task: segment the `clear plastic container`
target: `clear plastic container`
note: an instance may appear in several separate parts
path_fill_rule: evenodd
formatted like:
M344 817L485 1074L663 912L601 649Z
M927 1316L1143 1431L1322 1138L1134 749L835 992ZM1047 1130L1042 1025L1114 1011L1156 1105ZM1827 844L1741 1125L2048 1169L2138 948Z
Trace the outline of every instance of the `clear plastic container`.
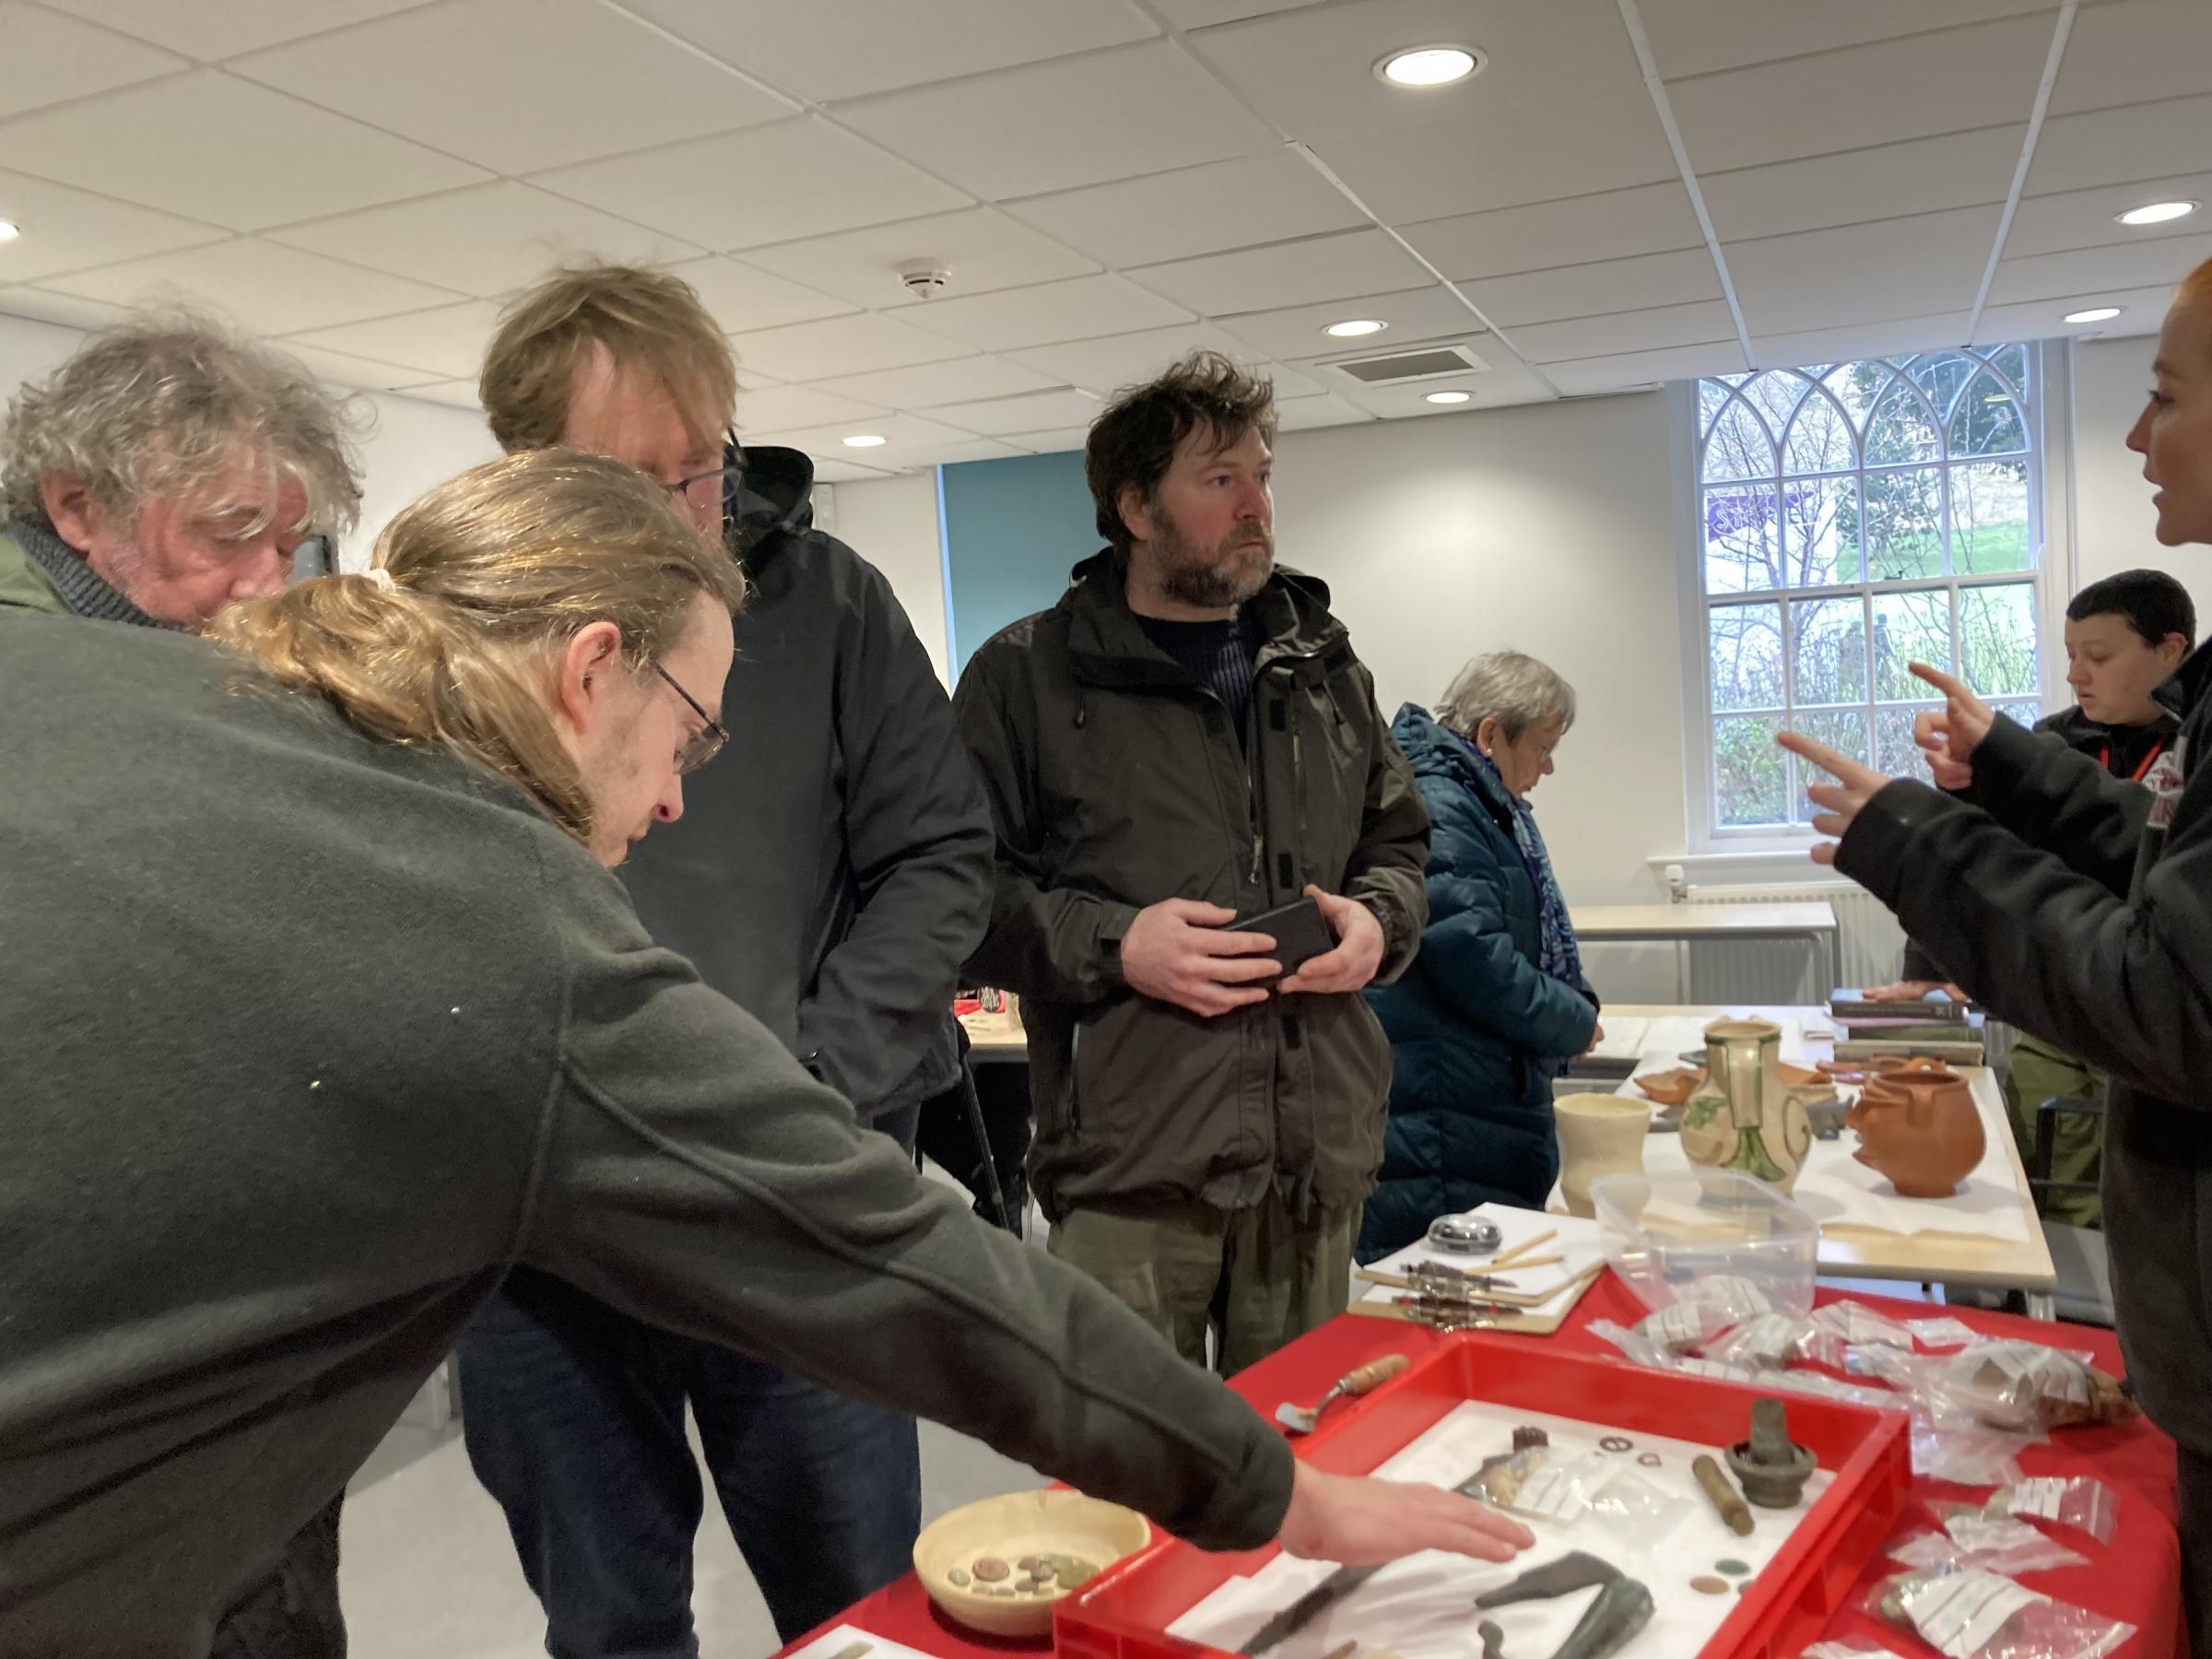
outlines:
M1682 1174L1612 1174L1593 1181L1590 1188L1606 1261L1653 1312L1685 1301L1718 1299L1736 1308L1741 1318L1776 1310L1808 1314L1813 1300L1819 1227L1807 1213L1769 1184L1732 1169L1697 1169Z

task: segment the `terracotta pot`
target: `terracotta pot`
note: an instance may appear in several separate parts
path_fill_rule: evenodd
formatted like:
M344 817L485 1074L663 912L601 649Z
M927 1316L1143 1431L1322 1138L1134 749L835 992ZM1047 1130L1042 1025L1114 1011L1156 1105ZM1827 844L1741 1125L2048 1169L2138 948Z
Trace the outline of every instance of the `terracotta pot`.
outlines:
M1615 1095L1580 1094L1561 1098L1553 1104L1561 1156L1560 1192L1571 1214L1583 1218L1594 1217L1594 1205L1589 1194L1589 1184L1600 1176L1617 1173L1641 1173L1650 1122L1650 1108L1635 1100Z
M1792 1189L1813 1136L1804 1103L1781 1075L1780 1028L1770 1021L1722 1019L1707 1026L1708 1077L1684 1107L1680 1131L1684 1152L1691 1164L1735 1169L1766 1182L1786 1194Z
M1638 1089L1651 1100L1665 1107L1673 1108L1681 1106L1705 1079L1706 1074L1702 1068L1678 1067L1672 1070L1645 1074L1633 1079Z
M1987 1147L1983 1124L1966 1080L1938 1062L1918 1057L1867 1081L1845 1123L1861 1135L1856 1159L1888 1178L1900 1196L1937 1198L1953 1195L1959 1182L1982 1159Z

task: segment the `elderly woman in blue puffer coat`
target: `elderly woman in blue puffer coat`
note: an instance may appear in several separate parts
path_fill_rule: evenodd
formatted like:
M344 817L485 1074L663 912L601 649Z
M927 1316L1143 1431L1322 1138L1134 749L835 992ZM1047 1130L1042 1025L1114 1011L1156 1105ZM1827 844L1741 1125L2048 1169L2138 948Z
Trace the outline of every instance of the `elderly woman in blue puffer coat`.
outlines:
M1573 688L1548 666L1516 652L1476 657L1455 679L1434 715L1411 703L1400 711L1392 731L1410 761L1433 826L1426 874L1430 914L1415 964L1397 982L1367 993L1393 1045L1394 1071L1379 1188L1367 1203L1356 1254L1370 1262L1421 1237L1433 1218L1492 1201L1540 1209L1559 1172L1551 1081L1600 1038L1597 997L1584 978L1572 929L1527 796L1553 769L1553 753L1575 717Z

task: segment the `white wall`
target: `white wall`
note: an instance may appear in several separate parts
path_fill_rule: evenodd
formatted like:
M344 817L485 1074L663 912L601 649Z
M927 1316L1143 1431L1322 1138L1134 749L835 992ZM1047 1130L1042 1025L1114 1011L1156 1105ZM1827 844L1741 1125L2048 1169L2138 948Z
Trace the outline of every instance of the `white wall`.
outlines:
M1650 901L1657 897L1645 859L1682 848L1686 801L1673 472L1665 397L1647 394L1283 433L1276 474L1278 549L1283 561L1324 578L1389 716L1406 700L1432 706L1466 659L1486 650L1520 649L1547 663L1577 688L1579 718L1533 800L1565 894L1575 903Z
M375 536L392 515L436 484L498 453L479 413L390 394L350 393L363 423L358 434L364 493L359 524L341 547L341 561L346 569L363 569ZM81 330L0 313L0 404L12 398L19 382L49 373L75 351L84 336Z
M883 572L906 612L941 681L949 685L947 637L935 473L932 470L877 482L846 483L835 486L836 535Z
M2151 486L2142 477L2142 457L2125 448L2123 440L2140 414L2152 381L2149 366L2156 351L2156 335L2077 343L2072 359L2073 429L2077 587L2125 569L2150 568L2170 571L2187 587L2197 609L2200 638L2212 630L2212 550L2200 547L2165 547L2156 540Z

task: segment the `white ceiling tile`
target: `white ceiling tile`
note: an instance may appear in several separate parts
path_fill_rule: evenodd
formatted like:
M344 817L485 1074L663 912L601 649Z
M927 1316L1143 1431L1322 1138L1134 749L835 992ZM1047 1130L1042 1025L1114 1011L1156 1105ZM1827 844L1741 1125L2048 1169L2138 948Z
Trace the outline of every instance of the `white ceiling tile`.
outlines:
M743 334L732 339L738 359L782 381L808 382L943 360L967 355L969 348L888 317L866 313Z
M1104 406L1099 397L1075 390L1056 390L1013 397L949 405L930 410L931 417L989 437L1030 433L1048 429L1087 426Z
M941 300L900 312L901 318L918 326L982 349L997 351L1169 325L1192 320L1189 312L1117 275L1103 274L969 298Z
M728 258L717 257L670 265L669 273L690 284L710 313L726 333L846 314L856 308L841 300Z
M699 246L645 229L516 182L503 182L360 211L272 232L272 239L484 298L502 294L536 281L557 265L580 259L674 262L699 255Z
M819 389L892 409L919 409L962 401L1018 395L1027 392L1054 390L1060 383L1055 378L997 357L970 356L946 361L817 381Z
M45 4L139 37L206 63L291 39L318 32L420 5L422 0L222 0L218 3L179 4L177 0L44 0Z
M2198 264L2212 256L2212 232L2114 246L2077 250L2001 260L1988 295L1989 303L2002 304L2070 296L2099 288L2176 285Z
M1512 121L1524 110L1565 95L1587 109L1606 97L1633 95L1658 129L1617 0L1546 0L1539 6L1496 4L1494 0L1347 0L1344 4L1295 11L1207 29L1190 38L1194 49L1215 65L1260 112L1285 131L1326 151L1331 141L1374 133L1430 130L1484 117ZM1408 88L1387 83L1372 72L1377 57L1394 47L1458 42L1488 53L1491 66L1462 83L1435 88Z
M1485 371L1411 381L1398 385L1364 385L1340 375L1331 376L1346 401L1385 418L1439 416L1459 411L1548 399L1555 394L1549 385L1534 371L1509 358L1500 357ZM1429 394L1442 391L1457 391L1468 393L1469 402L1458 405L1436 405L1427 402Z
M2158 226L2130 227L2117 223L2119 213L2156 201L2182 199L2212 202L2212 173L2187 173L2059 194L2024 197L2018 204L2006 242L2006 258L2106 245L2136 244L2201 230L2212 218L2204 211ZM0 268L5 265L5 251L0 249Z
M1586 395L1630 390L1675 380L1694 379L1703 375L1741 372L1747 367L1740 343L1734 340L1585 359L1546 365L1545 372L1565 395Z
M787 385L742 394L737 400L736 423L740 434L793 429L827 425L856 419L881 418L888 412L880 406L806 386Z
M1021 67L952 83L899 92L840 107L840 118L931 171L988 199L1047 193L1253 152L1277 142L1273 132L1241 108L1181 46L1163 41Z
M1971 313L1963 311L1837 327L1753 336L1755 365L1759 368L1792 368L1952 347L1964 342Z
M2110 4L2084 6L2077 15L2048 109L2053 115L2197 94L2212 85L2212 9L2198 0L2115 0Z
M1095 272L1099 265L994 208L977 207L748 251L745 258L752 264L870 309L884 309L957 299ZM905 289L899 276L900 266L925 262L949 273L949 281L940 295L931 300Z
M897 476L893 471L874 469L830 458L813 456L814 476L816 482L831 484L881 481Z
M1278 147L1250 156L1022 200L1006 210L1097 259L1124 268L1358 227L1368 221L1346 196L1289 149Z
M1938 29L2021 14L2042 14L2047 36L2058 0L1945 0L1936 7L1923 0L1853 0L1852 5L1774 4L1772 0L1696 0L1695 4L1647 0L1640 10L1657 68L1669 80L1728 68L1819 53Z
M1382 229L1371 228L1294 242L1213 254L1132 271L1133 278L1201 313L1218 315L1323 302L1349 296L1396 291L1418 285L1429 277L1418 263Z
M1972 307L2002 212L1992 206L1727 244L1723 251L1748 330L1755 335L1772 335Z
M1255 367L1254 353L1223 330L1207 323L1188 325L1018 350L1010 354L1015 360L1067 383L1104 395L1149 380L1189 353L1202 348L1218 351ZM1278 385L1278 395L1288 394Z
M1725 242L2006 201L2027 134L2025 124L1895 143L1851 152L1699 176L1715 233Z
M130 259L228 238L227 230L102 197L21 174L0 171L0 217L18 226L19 238L0 244L0 282L29 281L57 273Z
M1711 253L1700 248L1518 274L1460 285L1495 326L1509 329L1526 324L1549 322L1720 298L1722 290Z
M807 428L748 434L748 441L760 446L779 446L853 460L859 465L888 470L913 465L921 453L975 441L975 435L945 424L905 414L870 417ZM843 439L856 435L882 436L887 442L862 450L844 445Z
M1288 11L1316 4L1318 0L1156 0L1159 9L1173 24L1187 30L1261 15Z
M1264 357L1298 359L1370 347L1381 352L1403 343L1449 337L1477 337L1485 332L1478 318L1445 287L1432 282L1420 288L1294 308L1218 317L1218 324ZM1382 333L1351 338L1332 337L1324 332L1327 324L1357 318L1384 323Z
M723 251L735 251L967 206L969 196L819 118L808 117L539 174L532 182L564 196Z
M2083 293L2006 305L1986 305L1974 333L1974 344L1994 344L2030 339L2136 335L2158 333L2172 298L2173 285L2166 282L2149 287L2092 289ZM2120 316L2097 323L2069 324L2063 320L2068 312L2107 306L2121 307Z
M29 286L0 288L0 312L89 331L96 330L123 320L128 314L127 308L78 296L63 294Z
M1367 422L1377 418L1333 393L1322 396L1284 401L1277 404L1277 431L1308 429Z
M1017 444L997 439L973 439L963 441L919 447L906 451L900 463L908 468L957 465L978 461L1020 458L1035 453Z
M0 0L0 117L114 88L190 66L186 60L145 42L37 6Z
M1702 246L1704 238L1685 187L1677 180L1664 182L1402 226L1401 232L1415 249L1454 281Z
M1277 400L1287 401L1323 394L1329 389L1311 375L1303 366L1294 366L1276 359L1272 361L1249 361L1245 364L1270 381Z
M320 380L348 388L390 391L424 384L424 377L419 370L378 362L290 341L272 342L274 348L300 360Z
M422 370L427 377L466 378L472 387L499 322L499 307L488 301L472 301L301 334L299 342L382 361L389 361Z
M1570 359L1613 356L1653 349L1737 341L1735 321L1724 300L1718 300L1625 312L1569 321L1516 326L1512 332L1513 347L1530 361L1544 365Z
M471 378L426 383L405 388L401 394L443 405L467 409L480 409L481 406L477 394L477 382Z
M1508 115L1488 108L1450 126L1384 132L1316 147L1322 157L1380 219L1394 226L1671 181L1680 178L1652 102L1640 79L1601 89L1565 87L1555 99L1523 104Z
M249 230L465 184L486 177L479 169L216 70L199 70L22 117L6 126L0 147L11 166L43 177L237 229Z
M928 6L888 5L879 0L629 0L635 11L734 65L816 101L842 100L1154 37L1159 29L1129 0L941 0Z
M236 73L507 174L559 166L776 119L793 112L790 103L594 0L449 0L239 58L228 66ZM495 87L512 89L509 96L486 95ZM709 191L727 181L698 182Z
M1089 429L1086 426L1010 435L1007 441L1034 453L1078 452L1084 449L1087 443Z
M271 336L418 309L451 297L437 288L254 239L239 239L54 277L44 287L127 306L178 299L225 312L248 333Z
M2212 96L2201 96L2053 118L2042 127L2026 184L2027 194L2045 194L2158 176L2179 161L2212 155Z
M1810 63L1787 63L1735 70L1667 84L1668 96L1691 164L1699 175L1966 129L2024 122L2030 112L2049 50L2053 26L2038 14L1841 50Z

